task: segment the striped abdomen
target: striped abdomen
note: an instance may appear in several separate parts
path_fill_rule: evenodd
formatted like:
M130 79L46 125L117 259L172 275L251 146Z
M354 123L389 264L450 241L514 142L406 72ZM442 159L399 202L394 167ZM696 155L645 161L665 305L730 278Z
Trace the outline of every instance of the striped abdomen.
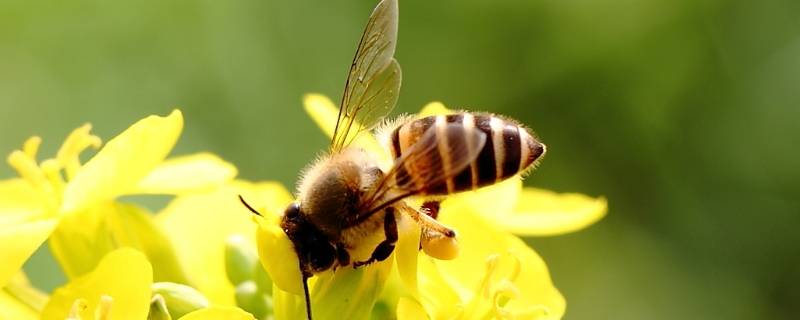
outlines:
M468 167L460 172L441 172L441 175L447 177L443 183L429 186L424 193L430 195L451 193L472 190L501 181L527 169L545 153L545 146L522 126L512 121L488 114L457 113L448 115L431 116L408 122L393 130L390 136L392 156L397 159L410 149L431 127L440 128L453 124L463 126L465 132L472 130L480 130L486 135L486 141L476 158L470 163ZM440 151L447 148L438 148L440 153L435 161L442 161L449 158L448 154L443 156ZM442 171L448 171L448 166L443 164ZM437 138L437 143L442 144L441 138Z

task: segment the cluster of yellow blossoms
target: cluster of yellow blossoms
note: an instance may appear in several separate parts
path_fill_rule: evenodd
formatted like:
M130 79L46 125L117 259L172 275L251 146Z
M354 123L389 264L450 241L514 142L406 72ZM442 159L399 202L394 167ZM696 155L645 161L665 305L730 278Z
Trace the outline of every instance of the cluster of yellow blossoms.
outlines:
M38 161L39 137L32 137L7 158L20 177L0 181L0 293L0 319L301 319L305 314L297 258L288 240L277 224L283 210L294 198L281 183L237 180L237 168L214 155L206 153L167 158L182 131L183 119L179 110L165 117L152 116L139 121L103 146L87 125L72 131L54 158ZM483 190L449 197L442 206L441 221L459 232L460 256L452 261L437 261L419 253L419 226L402 219L400 238L393 258L361 269L344 268L312 277L310 285L315 319L492 319L560 319L566 310L565 300L553 285L543 260L517 236L555 235L578 230L599 220L606 212L606 200L577 194L559 194L539 189L523 188L519 177ZM23 264L46 240L69 281L48 295L31 286L22 270ZM331 134L337 111L328 98L311 94L305 98L305 108L326 133ZM172 195L170 203L156 213L131 203L142 195ZM356 143L374 153L384 154L373 137L364 135ZM246 198L266 216L255 217L238 202L238 194ZM421 114L448 112L441 104L434 103L424 108ZM80 156L87 148L101 149L82 164Z

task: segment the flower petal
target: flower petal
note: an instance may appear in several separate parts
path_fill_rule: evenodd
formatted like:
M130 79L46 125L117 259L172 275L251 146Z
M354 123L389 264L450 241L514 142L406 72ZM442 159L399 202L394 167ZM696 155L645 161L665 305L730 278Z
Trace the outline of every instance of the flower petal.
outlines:
M135 248L147 255L155 270L154 277L157 281L166 281L186 284L189 282L179 262L173 246L159 225L155 223L153 215L145 209L129 204L110 202L94 208L64 216L50 240L51 249L68 277L72 278L80 276L91 271L107 253L121 247Z
M195 191L215 187L232 179L237 175L237 170L233 165L210 153L199 153L190 155L167 159L157 167L139 182L136 193L159 194L180 194L189 191Z
M309 115L328 137L332 137L334 133L339 113L338 109L328 97L318 94L307 94L304 98L304 108ZM363 148L375 156L382 163L388 163L388 153L383 149L378 141L370 134L360 134L352 143ZM355 123L353 129L350 130L349 135L352 135L358 132L358 128L361 128L361 124Z
M216 320L220 319L233 320L254 320L253 315L235 307L228 307L214 306L192 312L180 318L180 320Z
M5 287L0 291L8 294L12 298L29 309L37 311L42 309L49 299L49 295L32 286L29 281L26 274L22 271L19 271L13 278L9 280ZM1 316L0 319L4 319Z
M448 109L443 103L436 101L426 104L418 114L418 118L423 118L428 116L441 115L445 115L454 113L453 111Z
M462 202L467 204L471 207L473 212L479 213L491 221L496 222L501 222L506 216L511 214L515 205L518 201L520 193L522 189L522 182L519 176L516 176L499 183L481 188L475 191L461 193L447 198L442 206L445 207L449 206L451 202Z
M234 288L226 277L225 260L226 241L234 234L240 234L248 241L254 243L254 235L256 228L251 219L252 214L238 200L239 195L268 217L277 217L277 212L282 212L292 200L291 194L280 184L267 182L257 184L241 181L233 181L211 192L179 196L157 215L157 219L172 242L191 283L213 303L227 305L234 305Z
M111 236L110 227L107 222L107 213L115 211L113 203L107 202L89 209L62 216L56 229L50 236L49 243L51 251L68 278L72 279L83 275L93 270L106 254L114 250L116 246Z
M39 318L39 315L32 309L30 307L19 301L4 290L0 290L0 319L31 320Z
M420 320L429 319L428 315L422 305L416 301L405 297L401 297L398 301L397 306L397 319L416 319Z
M42 244L52 232L59 220L52 218L51 219L35 220L18 223L12 223L0 225L0 262L0 287L4 287L11 277L20 270L25 262Z
M500 216L494 221L507 230L518 235L529 236L552 236L580 230L600 220L607 213L607 201L604 197L592 198L582 194L570 193L559 194L551 191L526 187L522 192L512 214Z
M153 215L145 209L133 205L121 203L114 203L114 209L106 214L106 224L109 228L116 247L129 247L137 249L145 254L152 265L154 269L153 277L155 281L188 284L189 280L184 272L184 267L180 265L176 252L173 245L161 226L157 224Z
M305 309L304 298L302 294L296 294L285 291L273 283L273 291L274 320L291 320L304 318L306 313ZM311 278L308 282L313 282L315 278Z
M311 290L312 304L315 318L324 319L367 319L381 293L392 268L392 258L357 269L350 267L341 268L333 272L326 272L319 275Z
M419 295L418 286L418 263L420 243L421 229L418 224L409 221L410 219L403 217L398 223L399 237L395 252L396 263L398 274L407 290L415 297Z
M339 111L332 101L326 96L319 94L306 94L303 99L304 109L312 119L328 137L332 137L334 133Z
M44 209L41 199L41 195L28 181L21 179L10 179L0 181L0 226L7 222L18 221Z
M314 319L364 319L368 318L387 280L393 265L392 258L357 269L348 266L316 275L309 280L310 295ZM267 219L255 218L259 223L258 240L261 262L272 278L275 285L273 289L273 297L276 319L297 319L305 316L305 305L299 261L292 244L283 231L274 223L269 223Z
M256 234L260 261L262 265L268 273L276 287L283 291L302 297L304 293L302 285L302 274L299 267L299 261L293 245L282 229L278 225L273 219L273 221L260 217L253 217L258 224L258 229ZM279 308L276 303L276 310Z
M139 121L110 141L91 159L82 167L78 171L75 176L68 184L64 193L64 198L60 212L74 212L90 206L96 203L109 200L117 196L133 191L138 183L164 159L176 143L183 126L183 119L180 111L174 110L168 117L151 116Z
M519 297L508 302L503 309L526 314L533 307L539 314L546 314L548 318L558 319L563 315L565 308L564 298L553 285L544 261L520 239L500 229L475 212L467 202L455 201L444 207L440 215L442 222L452 227L458 232L460 245L464 249L458 258L448 261L437 261L437 265L442 269L441 275L458 291L464 302L482 295L473 291L488 279L498 283L497 276L486 277L486 273L475 272L476 266L486 265L488 258L499 256L508 257L517 263L516 267L513 263L501 263L495 272L501 275L514 273L505 281L510 281L520 292ZM490 300L493 295L484 298L483 306L490 311L495 302Z
M42 312L42 319L65 319L74 303L77 299L85 299L88 307L80 314L82 319L94 319L94 313L103 299L110 297L111 305L108 311L108 319L122 320L127 319L146 319L149 309L152 280L152 268L145 255L133 249L123 248L111 252L102 259L95 270L70 282L66 286L56 289Z

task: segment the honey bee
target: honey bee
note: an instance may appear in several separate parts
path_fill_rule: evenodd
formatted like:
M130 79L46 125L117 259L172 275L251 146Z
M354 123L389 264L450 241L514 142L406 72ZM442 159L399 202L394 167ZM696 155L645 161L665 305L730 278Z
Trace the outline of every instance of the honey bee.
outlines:
M356 268L387 259L393 251L398 240L398 219L405 214L422 227L422 250L437 258L453 258L453 253L427 249L438 241L455 240L456 232L436 221L439 205L437 200L428 201L418 210L404 201L411 196L438 197L491 185L532 168L545 152L545 145L519 123L490 114L463 112L405 121L387 131L387 148L394 160L390 168L384 170L366 151L351 144L358 135L371 130L389 114L397 101L401 80L401 70L394 56L397 33L398 4L396 0L383 0L376 7L370 17L359 44L348 75L337 121L328 153L307 168L299 184L296 202L288 206L281 220L281 227L294 246L303 279L307 316L311 318L307 278L330 269L349 266ZM245 206L256 213L242 198Z

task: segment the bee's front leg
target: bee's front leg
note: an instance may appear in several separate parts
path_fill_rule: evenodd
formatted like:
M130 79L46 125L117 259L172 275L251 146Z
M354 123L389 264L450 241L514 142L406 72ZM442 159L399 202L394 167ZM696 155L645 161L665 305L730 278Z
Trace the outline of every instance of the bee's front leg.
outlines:
M376 246L369 259L365 261L357 261L353 263L354 267L355 268L372 263L376 261L382 261L388 258L394 250L396 242L398 241L398 234L397 223L395 217L395 211L393 207L389 207L385 209L384 224L384 231L386 239Z

